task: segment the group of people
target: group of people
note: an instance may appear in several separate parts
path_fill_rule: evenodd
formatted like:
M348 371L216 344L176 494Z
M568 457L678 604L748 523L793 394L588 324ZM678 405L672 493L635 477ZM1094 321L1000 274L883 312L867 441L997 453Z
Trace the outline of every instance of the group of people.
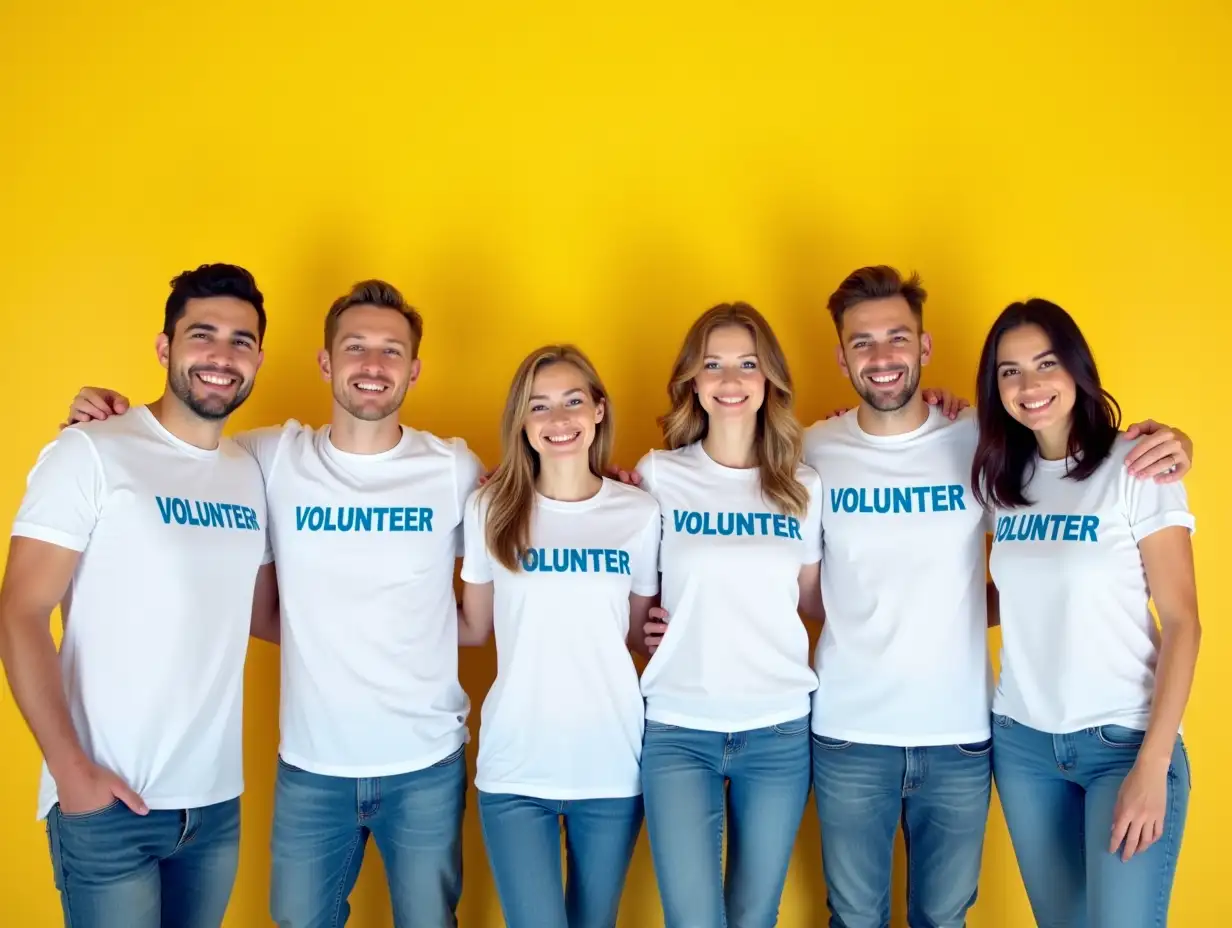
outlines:
M662 444L628 472L613 466L614 402L587 356L569 344L536 348L516 368L501 422L502 460L488 473L465 443L401 425L399 411L419 376L423 318L390 283L364 280L330 306L318 365L334 396L331 423L318 429L296 422L223 438L225 420L250 395L263 355L265 303L251 273L215 263L174 278L156 351L168 377L160 399L133 407L115 390L83 388L61 433L40 453L15 521L0 602L0 660L45 761L39 802L66 924L79 928L217 928L237 875L243 670L250 635L281 645L280 739L272 839L271 918L282 928L341 926L369 839L380 849L398 928L456 926L470 702L458 679L458 649L495 639L498 673L482 705L475 779L483 841L509 928L612 928L641 826L646 825L666 928L772 927L810 790L815 797L831 926L869 928L889 925L893 837L905 829L910 925L960 927L975 900L993 777L1034 914L1039 925L1132 928L1165 920L1191 785L1180 729L1200 638L1185 489L1193 448L1186 435L1148 420L1124 430L1081 331L1063 308L1039 298L1009 305L991 327L979 362L975 408L920 384L932 351L920 281L882 265L855 270L829 298L841 368L861 398L857 407L802 429L786 356L762 314L743 302L712 307L689 328L670 375ZM985 630L1001 623L1001 679L991 682ZM64 627L58 654L49 619L59 605ZM813 656L805 620L823 623Z

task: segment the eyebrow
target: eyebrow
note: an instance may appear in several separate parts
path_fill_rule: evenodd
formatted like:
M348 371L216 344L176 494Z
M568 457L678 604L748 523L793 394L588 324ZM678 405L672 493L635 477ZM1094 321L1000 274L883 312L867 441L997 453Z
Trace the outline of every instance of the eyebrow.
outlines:
M213 334L219 331L218 326L208 323L202 322L190 323L186 328L185 332L200 331L205 331ZM245 338L255 343L257 339L256 335L250 331L241 329L233 332L234 336Z
M353 340L366 340L370 337L360 332L350 332L340 335L338 339L342 341ZM393 336L386 336L383 340L387 343L392 343L400 345L407 344L406 340Z
M738 356L738 359L742 360L748 358L757 359L757 353L746 353ZM721 360L721 356L713 354L706 354L703 360L708 360L712 359L717 360Z
M1055 349L1050 348L1033 356L1030 360L1037 361L1042 359L1050 355L1055 355ZM1017 362L1013 361L1008 360L997 362L997 368L1007 365L1011 365Z
M848 337L847 341L864 338L872 338L874 333L868 332L855 332ZM901 325L887 330L887 334L897 334L911 331L910 327L905 325Z
M573 388L564 392L564 396L570 396L576 394L584 394L585 391L581 388ZM550 398L546 395L540 394L532 394L530 398L532 400L545 400Z

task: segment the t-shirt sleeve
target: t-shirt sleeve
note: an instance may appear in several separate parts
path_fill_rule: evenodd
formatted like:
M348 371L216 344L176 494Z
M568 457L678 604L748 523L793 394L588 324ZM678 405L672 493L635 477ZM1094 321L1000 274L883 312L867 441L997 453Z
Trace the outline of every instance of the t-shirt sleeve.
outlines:
M632 579L631 589L634 594L651 597L659 591L659 556L662 527L660 509L656 503L651 517L638 538L637 550L633 552Z
M479 584L492 582L493 576L490 556L487 550L483 522L483 514L486 510L486 506L481 507L479 499L479 491L475 490L468 498L464 505L463 533L464 541L463 561L460 575L464 582Z
M823 493L821 480L815 471L810 471L810 477L805 484L809 492L809 501L801 528L804 544L803 564L811 564L819 562L822 556L822 525Z
M455 476L455 488L458 507L463 516L455 530L455 549L457 557L464 557L466 553L466 541L465 536L468 529L465 516L467 501L476 489L483 472L483 465L478 457L467 445L463 439L456 439Z
M13 524L12 535L31 538L79 552L85 550L100 515L106 491L102 462L92 440L80 429L68 428L42 450L27 479L27 488Z
M652 451L645 454L639 461L635 467L635 472L640 476L640 488L653 495L655 492L655 472L654 452Z
M268 487L280 452L283 446L283 438L299 425L293 421L289 421L286 425L259 428L238 433L233 437L236 443L255 459L261 471L264 482Z
M1158 484L1152 479L1132 476L1123 467L1121 476L1123 496L1131 533L1136 543L1162 529L1174 526L1184 526L1192 533L1195 529L1195 519L1188 506L1187 495L1182 482Z

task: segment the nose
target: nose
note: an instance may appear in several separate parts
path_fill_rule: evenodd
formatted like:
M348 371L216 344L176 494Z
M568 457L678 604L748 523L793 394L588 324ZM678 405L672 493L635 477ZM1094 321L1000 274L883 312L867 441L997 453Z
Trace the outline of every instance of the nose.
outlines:
M239 352L230 341L223 339L216 339L212 343L207 354L207 362L216 366L224 368L233 368Z

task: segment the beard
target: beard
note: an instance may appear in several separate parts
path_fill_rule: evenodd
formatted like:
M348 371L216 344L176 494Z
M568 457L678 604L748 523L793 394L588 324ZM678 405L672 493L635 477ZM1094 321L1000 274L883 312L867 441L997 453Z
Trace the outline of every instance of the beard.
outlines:
M200 365L189 368L176 368L172 365L173 372L169 378L169 384L174 395L199 418L211 421L225 419L245 402L251 392L253 385L253 380L245 380L234 370L219 368L212 365ZM230 398L209 393L197 393L194 389L196 383L195 376L199 373L214 373L238 378L239 383L234 395Z
M335 384L333 391L335 400L348 414L362 421L377 422L396 414L403 403L409 384L404 384L400 389L392 381L382 378L362 378L365 380L383 384L387 387L386 391L361 401L355 395L358 390L353 391L349 384Z
M901 367L862 370L858 376L852 378L852 384L861 398L873 408L881 412L894 412L904 407L912 398L918 389L921 375L921 366L918 362L905 368ZM878 391L869 386L865 379L869 374L891 373L902 370L903 376L899 383L900 389L890 394Z

